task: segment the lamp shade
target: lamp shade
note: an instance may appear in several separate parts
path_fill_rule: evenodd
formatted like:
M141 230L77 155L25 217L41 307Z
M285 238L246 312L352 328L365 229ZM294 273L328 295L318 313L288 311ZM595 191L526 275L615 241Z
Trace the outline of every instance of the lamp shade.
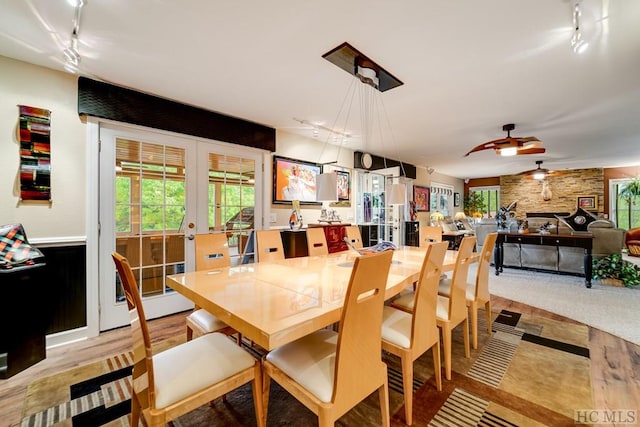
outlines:
M316 201L338 201L337 177L337 173L323 173L316 176Z
M406 203L406 184L391 184L387 189L387 203L391 205L400 205Z

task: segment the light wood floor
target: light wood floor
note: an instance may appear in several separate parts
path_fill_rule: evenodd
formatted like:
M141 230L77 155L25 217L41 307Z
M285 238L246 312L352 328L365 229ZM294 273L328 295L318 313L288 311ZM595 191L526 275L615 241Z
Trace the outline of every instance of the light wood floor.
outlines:
M594 328L590 328L591 373L594 399L594 409L640 409L640 347ZM126 351L132 348L131 336L129 326L99 334L100 336L77 343L48 350L46 359L26 370L6 380L0 380L0 426L15 426L20 424L23 400L29 383L36 378L49 375L100 359L106 356ZM185 332L185 312L148 322L154 343ZM492 311L498 311L503 309L565 321L572 321L563 317L532 307L498 297L492 297Z

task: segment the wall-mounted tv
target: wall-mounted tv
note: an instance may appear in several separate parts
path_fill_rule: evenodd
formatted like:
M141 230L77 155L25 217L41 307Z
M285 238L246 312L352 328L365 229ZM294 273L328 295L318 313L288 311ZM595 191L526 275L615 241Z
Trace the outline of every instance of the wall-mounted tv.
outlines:
M273 203L289 203L294 200L298 200L304 204L321 204L316 199L316 176L322 172L322 166L317 164L284 157L274 156L273 171L273 186L272 199Z

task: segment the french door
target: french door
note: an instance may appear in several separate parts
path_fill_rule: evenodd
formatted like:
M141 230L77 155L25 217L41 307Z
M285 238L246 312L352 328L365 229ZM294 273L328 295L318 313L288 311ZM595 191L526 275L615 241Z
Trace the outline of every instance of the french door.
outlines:
M99 278L100 331L126 325L129 321L128 310L124 294L111 257L112 251L117 251L128 259L135 274L147 317L154 318L189 309L194 305L166 284L166 275L193 270L195 263L193 238L196 233L222 232L227 234L234 263L251 261L253 252L249 237L253 229L254 217L261 218L260 203L255 203L261 192L254 184L261 181L262 155L256 150L207 141L109 125L100 129L100 199Z

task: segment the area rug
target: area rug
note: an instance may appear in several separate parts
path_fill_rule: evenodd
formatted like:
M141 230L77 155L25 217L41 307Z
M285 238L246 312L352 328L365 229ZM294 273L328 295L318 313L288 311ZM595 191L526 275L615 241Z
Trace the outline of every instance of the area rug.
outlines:
M603 284L594 279L591 288L585 288L583 277L510 268L504 268L504 272L497 276L491 273L489 280L490 294L555 313L609 333L636 344L640 345L640 329L637 325L640 321L640 287L636 288L619 287Z
M486 333L486 324L480 323L479 350L472 350L471 359L464 358L460 328L453 331L453 374L451 382L443 379L443 392L435 390L431 353L426 353L414 363L414 425L453 425L458 426L495 425L500 426L525 425L574 426L574 411L593 408L588 345L588 328L581 324L561 322L540 317L531 317L508 311L494 313L493 334ZM118 354L94 363L33 381L29 386L23 409L23 426L129 426L127 415L130 410L130 388L131 354ZM227 401L218 400L172 422L169 426L256 426L250 385L246 385L227 395ZM317 425L317 417L272 381L268 417L268 426L300 426ZM389 354L382 355L389 368L390 405L393 426L404 425L404 412L399 359ZM335 425L350 426L380 426L378 398L375 393L340 419ZM262 351L246 343L245 347L259 357ZM175 345L182 338L164 346Z

